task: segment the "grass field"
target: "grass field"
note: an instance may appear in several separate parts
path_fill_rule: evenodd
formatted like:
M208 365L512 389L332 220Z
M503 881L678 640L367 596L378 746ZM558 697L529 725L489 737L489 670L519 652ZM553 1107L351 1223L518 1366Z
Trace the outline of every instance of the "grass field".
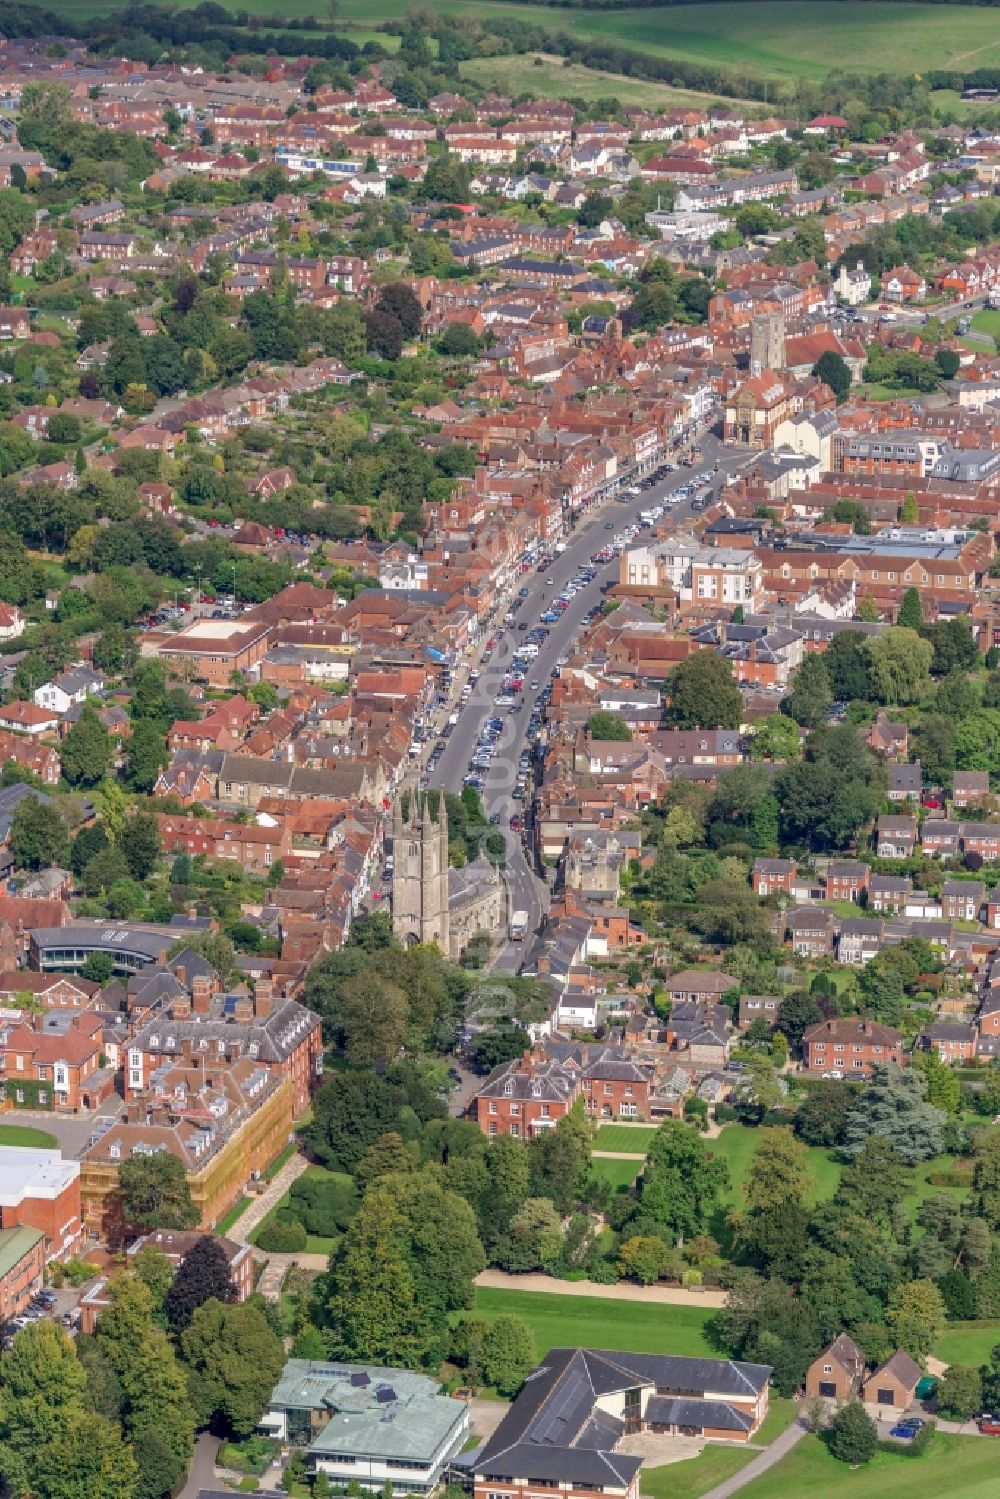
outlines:
M551 97L560 95L588 100L615 96L632 104L659 109L705 106L706 94L658 83L630 79L619 74L597 71L575 64L566 67L561 60L533 55L472 59L462 64L460 70L462 78L474 81L484 88L493 88L513 96L525 92Z
M1000 1321L951 1322L933 1350L934 1356L949 1364L956 1363L977 1367L988 1361L993 1348L1000 1343Z
M631 1186L641 1168L641 1162L635 1161L607 1159L595 1159L592 1163L594 1174L609 1184L613 1190Z
M994 338L1000 337L1000 310L985 309L972 316L971 326L974 330Z
M807 1435L781 1462L740 1491L743 1499L797 1499L808 1494L808 1499L994 1499L998 1492L997 1452L991 1441L978 1437L957 1437L939 1432L927 1452L917 1459L879 1452L870 1463L855 1470L833 1458L818 1437Z
M644 1156L656 1132L656 1128L615 1124L601 1124L598 1129L593 1144L594 1149L604 1151L625 1152L639 1156Z
M731 1124L725 1127L717 1138L709 1143L712 1151L724 1157L729 1165L732 1186L724 1199L726 1206L743 1206L743 1189L753 1158L767 1131ZM833 1195L840 1179L841 1165L832 1152L816 1147L808 1147L808 1162L814 1185L810 1195L810 1202L824 1201Z
M815 0L767 0L614 11L568 10L553 6L497 3L493 0L436 0L436 9L444 14L500 14L588 40L609 40L649 54L714 65L783 81L803 77L819 81L833 67L868 73L887 71L907 74L933 68L989 66L1000 61L1000 38L994 13L986 7L849 0L830 6ZM342 0L341 28L361 41L376 34L380 23L403 16L411 0ZM326 18L318 0L285 0L281 6L264 0L223 0L231 9L249 9L265 16ZM125 0L57 0L64 14L88 17L120 9ZM629 85L629 99L640 103L637 85ZM174 0L186 7L197 0ZM506 60L498 60L498 73Z
M7 1146L52 1149L58 1147L55 1136L46 1131L34 1127L2 1123L0 1127L0 1145Z
M471 1315L491 1320L502 1315L519 1315L532 1329L540 1358L553 1346L588 1346L648 1353L664 1353L694 1356L718 1356L718 1350L711 1341L706 1327L714 1314L707 1308L600 1299L593 1297L513 1291L478 1287Z

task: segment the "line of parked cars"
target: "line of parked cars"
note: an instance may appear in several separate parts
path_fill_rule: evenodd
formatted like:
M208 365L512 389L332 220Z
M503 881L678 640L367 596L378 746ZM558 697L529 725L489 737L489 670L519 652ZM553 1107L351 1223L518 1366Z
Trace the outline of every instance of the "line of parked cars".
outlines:
M43 1290L34 1296L23 1311L17 1316L11 1319L8 1325L12 1332L19 1331L33 1322L37 1321L49 1313L56 1304L58 1299L54 1293L48 1290Z

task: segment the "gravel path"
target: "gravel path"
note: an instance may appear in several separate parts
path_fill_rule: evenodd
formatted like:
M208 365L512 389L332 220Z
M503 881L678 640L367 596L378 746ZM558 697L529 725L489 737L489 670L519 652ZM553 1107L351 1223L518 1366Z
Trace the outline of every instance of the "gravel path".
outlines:
M476 1285L496 1289L538 1292L556 1295L586 1296L601 1299L700 1307L708 1309L722 1308L726 1303L726 1292L715 1289L694 1289L656 1285L645 1287L628 1283L604 1285L585 1280L571 1282L558 1280L542 1274L511 1274L497 1270L485 1270L476 1279Z

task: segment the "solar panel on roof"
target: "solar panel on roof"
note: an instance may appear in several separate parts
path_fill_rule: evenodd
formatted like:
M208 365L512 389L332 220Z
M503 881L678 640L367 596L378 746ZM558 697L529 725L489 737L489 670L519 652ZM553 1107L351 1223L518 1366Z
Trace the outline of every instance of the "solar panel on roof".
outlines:
M361 1388L367 1387L370 1383L370 1378L366 1371L356 1372L351 1374L350 1381L352 1387Z
M394 1389L390 1386L380 1386L376 1392L376 1399L379 1404L386 1404L393 1402L397 1398Z
M224 998L223 1005L223 1013L230 1014L234 1013L238 1001L238 997L234 995L229 995Z

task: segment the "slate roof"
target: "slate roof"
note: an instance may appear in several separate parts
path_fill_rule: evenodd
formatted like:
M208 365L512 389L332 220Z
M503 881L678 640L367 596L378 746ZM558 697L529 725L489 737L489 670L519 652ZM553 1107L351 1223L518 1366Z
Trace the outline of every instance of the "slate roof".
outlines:
M772 1371L766 1366L733 1361L613 1352L593 1349L553 1348L528 1380L497 1430L471 1464L477 1473L590 1487L629 1487L643 1460L614 1450L619 1434L619 1422L596 1409L599 1398L641 1385L663 1387L690 1394L658 1399L664 1419L737 1428L739 1415L723 1400L702 1401L699 1396L707 1389L715 1396L751 1396L762 1391Z

